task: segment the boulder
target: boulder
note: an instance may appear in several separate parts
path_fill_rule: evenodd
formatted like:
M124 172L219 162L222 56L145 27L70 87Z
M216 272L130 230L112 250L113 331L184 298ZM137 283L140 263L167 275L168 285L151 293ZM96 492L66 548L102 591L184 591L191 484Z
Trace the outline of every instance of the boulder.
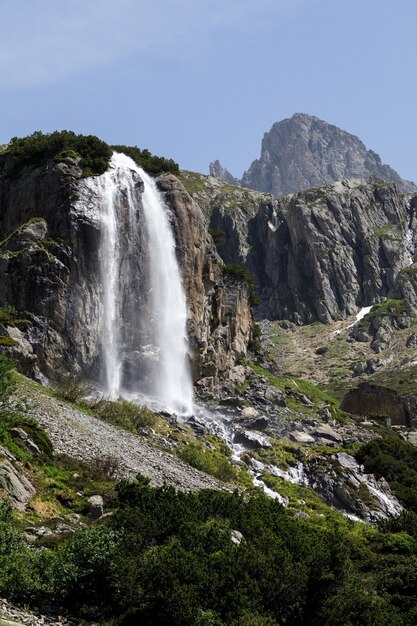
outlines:
M0 460L0 485L12 499L16 508L23 509L26 503L36 494L36 490L26 477L15 469L11 463L7 460Z
M328 424L322 424L314 431L314 435L323 439L326 439L338 443L343 443L343 436Z
M305 432L301 431L292 431L289 435L291 440L292 440L298 443L306 444L310 444L315 443L315 438L309 434Z
M96 520L103 516L104 510L104 501L101 495L93 495L88 498L88 501L90 516Z

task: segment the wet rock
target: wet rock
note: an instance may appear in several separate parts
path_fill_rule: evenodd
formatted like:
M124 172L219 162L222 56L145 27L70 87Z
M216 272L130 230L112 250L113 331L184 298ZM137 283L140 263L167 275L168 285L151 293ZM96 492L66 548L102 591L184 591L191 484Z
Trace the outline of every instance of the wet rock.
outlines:
M252 450L262 448L268 448L272 446L268 437L260 433L252 431L245 431L237 430L234 435L234 443L238 443L244 445L247 449Z
M264 430L268 427L269 423L269 419L264 416L259 416L259 417L252 419L245 419L243 423L244 427L251 430L262 431Z
M220 399L219 404L220 406L241 407L243 403L242 399L237 396L230 396Z

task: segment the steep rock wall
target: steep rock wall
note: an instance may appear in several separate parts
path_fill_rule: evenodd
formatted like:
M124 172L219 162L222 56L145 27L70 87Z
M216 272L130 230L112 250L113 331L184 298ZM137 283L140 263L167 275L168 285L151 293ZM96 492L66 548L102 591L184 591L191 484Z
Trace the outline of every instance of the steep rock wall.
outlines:
M75 160L68 159L66 163L48 163L42 167L24 170L18 178L0 180L0 305L8 304L21 311L29 311L31 322L20 335L13 331L18 347L6 349L15 356L21 356L24 342L26 352L32 350L36 359L29 359L32 374L43 374L52 380L69 373L98 378L100 351L99 336L102 294L98 253L100 238L100 217L97 211L97 199ZM223 374L239 357L245 356L252 331L252 320L246 284L242 283L226 284L221 271L221 263L208 232L208 222L175 176L160 176L159 183L171 212L171 219L177 243L177 252L182 270L190 316L189 329L194 377ZM142 246L139 242L133 279L146 281L147 265ZM146 310L138 303L138 317L146 315ZM117 209L123 229L123 205Z
M252 245L251 263L255 268L262 291L265 313L272 319L289 319L297 323L308 323L317 319L325 323L355 313L359 307L375 303L386 296L394 286L399 271L411 262L406 246L409 219L406 199L399 192L395 185L376 180L363 181L345 181L299 193L281 200L278 212L269 206L261 209L249 226L249 239Z

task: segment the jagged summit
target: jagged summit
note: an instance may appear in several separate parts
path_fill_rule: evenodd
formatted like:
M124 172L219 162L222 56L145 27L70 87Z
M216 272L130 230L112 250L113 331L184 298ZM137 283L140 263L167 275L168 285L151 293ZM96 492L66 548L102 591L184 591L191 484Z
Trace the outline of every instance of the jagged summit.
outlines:
M387 165L383 164L378 154L368 149L359 138L314 116L303 113L295 113L292 117L273 124L272 128L263 136L260 158L254 161L237 184L279 196L349 178L366 179L373 176L396 183L402 191L408 193L417 189L414 183L402 179L397 172ZM210 172L225 180L224 173L228 178L232 175L216 161L211 167Z
M233 176L226 168L222 166L219 160L215 161L210 163L209 167L209 171L210 175L219 178L228 184L235 185L240 187L241 181Z

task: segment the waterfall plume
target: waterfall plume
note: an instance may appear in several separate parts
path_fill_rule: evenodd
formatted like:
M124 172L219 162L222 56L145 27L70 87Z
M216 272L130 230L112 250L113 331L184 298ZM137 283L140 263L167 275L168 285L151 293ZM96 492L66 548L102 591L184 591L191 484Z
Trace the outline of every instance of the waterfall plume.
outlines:
M100 264L102 288L101 351L102 387L107 398L140 397L169 411L186 415L192 413L193 397L186 328L187 308L168 210L154 180L129 157L114 152L108 172L88 183L95 186L95 194L98 199L101 225Z

